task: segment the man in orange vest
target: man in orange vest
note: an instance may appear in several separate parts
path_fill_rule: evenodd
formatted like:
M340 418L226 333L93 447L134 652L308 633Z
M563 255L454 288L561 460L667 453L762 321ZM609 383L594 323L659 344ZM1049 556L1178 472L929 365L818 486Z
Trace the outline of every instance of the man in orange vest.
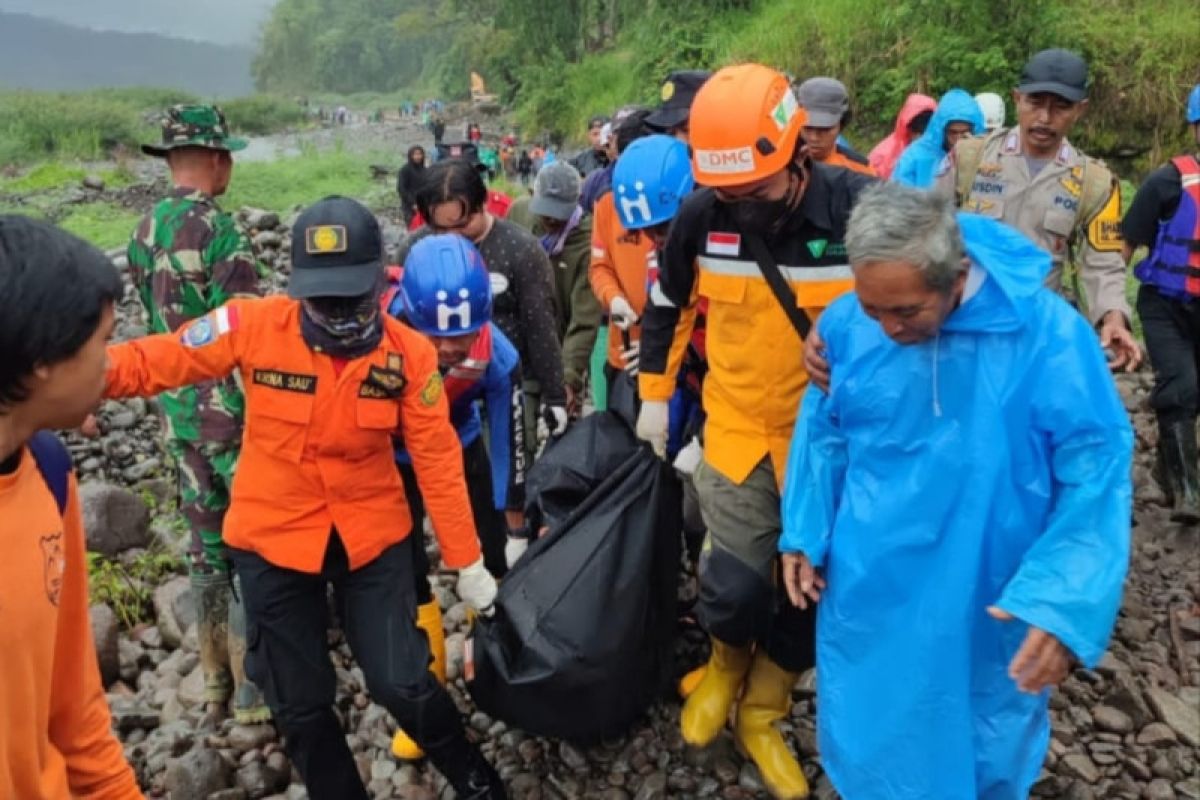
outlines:
M833 166L840 166L870 175L876 175L868 159L842 143L839 139L850 118L848 93L843 83L831 77L815 77L803 82L797 89L797 98L806 117L801 129L801 135L808 148L809 154L814 160Z
M497 586L483 564L464 481L461 448L450 421L435 349L424 337L381 312L380 298L385 285L382 239L375 216L354 200L332 196L313 205L294 224L289 296L230 302L175 333L153 336L110 347L106 394L110 397L145 395L238 372L246 389L246 429L223 535L239 577L248 620L247 674L263 689L291 757L313 800L366 800L367 795L333 707L336 681L327 648L327 585L335 588L342 628L374 698L397 719L462 798L482 800L506 796L498 776L467 739L453 700L431 673L428 639L417 627L410 548L403 542L413 527L400 478L393 464L392 435L403 437L447 567L459 570L458 594L481 613L491 608Z
M701 558L698 616L712 638L712 653L703 678L687 700L680 718L683 738L694 746L705 746L720 733L740 692L734 738L756 763L769 789L777 798L802 798L809 793L804 774L774 723L790 713L792 688L799 673L814 664L814 616L792 607L776 589L777 544L781 529L780 493L789 443L807 376L802 366L802 327L853 285L844 244L845 225L857 193L873 179L855 172L814 162L800 148L802 113L784 75L761 65L747 64L721 69L700 89L691 108L692 163L697 182L706 187L687 196L671 226L643 320L639 383L642 405L636 432L662 454L666 449L668 405L701 298L707 298L707 375L703 391L706 421L704 461L693 475L708 536Z

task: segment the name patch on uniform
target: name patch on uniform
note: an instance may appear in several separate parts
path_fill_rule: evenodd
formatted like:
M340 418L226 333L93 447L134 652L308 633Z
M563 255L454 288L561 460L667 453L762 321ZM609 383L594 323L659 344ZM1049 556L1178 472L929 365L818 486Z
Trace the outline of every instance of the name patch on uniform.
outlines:
M976 179L973 183L971 190L972 194L977 194L1002 197L1005 193L1007 184L1001 181Z
M381 388L364 381L360 386L358 394L358 398L377 399L394 399L395 395L391 395L385 390Z
M430 377L420 394L420 399L423 405L430 407L434 406L442 396L443 390L443 382L441 374L435 371Z
M706 243L706 253L713 255L722 255L736 257L740 252L741 235L736 233L716 232L708 232Z
M238 320L236 307L222 306L214 311L195 320L184 328L180 336L181 343L190 348L197 348L213 343L220 337L236 329Z
M363 384L364 387L370 386L383 392L386 397L392 398L399 397L406 384L406 379L401 371L374 366L368 369L367 377ZM360 391L360 396L366 396Z
M317 382L316 376L288 373L275 370L255 369L252 378L254 384L261 385L285 391L308 394L314 394Z
M753 172L755 168L755 159L751 147L746 147L718 150L696 150L694 156L697 167L704 172L715 174L736 174Z
M305 235L306 254L326 254L347 252L347 236L346 227L341 225L320 225L306 228Z
M1056 195L1054 199L1054 206L1073 212L1077 211L1078 207L1078 200L1072 197L1064 195Z

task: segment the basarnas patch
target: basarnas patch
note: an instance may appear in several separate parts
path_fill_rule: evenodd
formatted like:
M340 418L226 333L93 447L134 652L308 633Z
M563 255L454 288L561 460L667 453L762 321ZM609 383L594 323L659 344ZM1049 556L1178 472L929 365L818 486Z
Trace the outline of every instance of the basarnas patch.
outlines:
M420 399L423 405L430 407L434 406L442 396L443 390L443 382L441 374L437 372L432 373L420 394Z

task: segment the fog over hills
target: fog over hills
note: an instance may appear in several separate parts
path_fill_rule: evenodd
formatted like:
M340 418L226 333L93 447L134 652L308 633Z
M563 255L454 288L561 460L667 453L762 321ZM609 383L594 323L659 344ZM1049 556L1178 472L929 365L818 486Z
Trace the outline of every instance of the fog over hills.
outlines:
M51 19L78 27L112 31L155 33L167 36L213 42L219 44L253 46L257 39L258 31L276 0L0 0L0 12L24 13Z
M253 92L253 83L250 71L254 51L250 45L222 45L145 33L127 33L87 29L38 17L0 12L0 87L52 90L71 90L145 85L183 89L204 96L235 96ZM78 0L82 4L99 6L104 4ZM49 4L48 0L37 0L39 4Z

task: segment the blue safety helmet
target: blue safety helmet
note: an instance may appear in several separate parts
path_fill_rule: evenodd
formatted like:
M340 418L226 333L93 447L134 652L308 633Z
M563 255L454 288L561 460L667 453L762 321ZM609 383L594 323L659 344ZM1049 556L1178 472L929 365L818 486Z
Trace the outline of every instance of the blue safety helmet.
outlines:
M1190 92L1187 107L1187 122L1192 125L1200 121L1200 84L1196 84Z
M617 160L612 176L612 188L615 207L622 226L629 230L637 230L667 222L675 216L683 199L692 191L695 184L687 146L675 137L660 134L636 139Z
M412 326L426 335L438 337L457 336L476 332L491 320L492 308L492 291L489 273L481 254L469 240L457 234L444 234L425 237L412 246L405 263L400 285L399 296L404 315Z

